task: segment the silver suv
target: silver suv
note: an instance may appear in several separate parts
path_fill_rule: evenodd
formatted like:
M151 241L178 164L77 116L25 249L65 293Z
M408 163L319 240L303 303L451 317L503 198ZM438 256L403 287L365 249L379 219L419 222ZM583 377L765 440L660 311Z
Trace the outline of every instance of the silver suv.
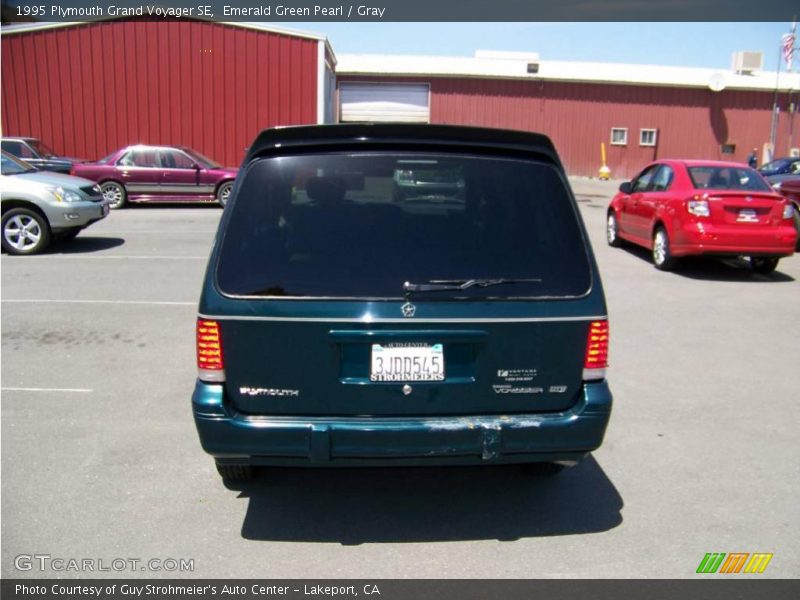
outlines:
M109 212L109 202L105 200L98 186L92 181L67 175L41 171L17 159L6 152L1 153L0 197L2 202L2 223L0 228L3 250L11 254L33 254L43 251L53 239L60 240L72 239L84 228L107 216Z

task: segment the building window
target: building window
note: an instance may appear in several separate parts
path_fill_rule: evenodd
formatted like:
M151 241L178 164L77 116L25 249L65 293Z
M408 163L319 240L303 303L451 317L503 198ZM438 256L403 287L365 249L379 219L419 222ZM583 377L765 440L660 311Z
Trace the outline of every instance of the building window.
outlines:
M639 146L655 146L657 137L657 129L640 129L640 137Z
M735 144L725 144L721 145L721 153L724 154L735 154L736 150L736 148Z
M627 145L627 128L611 128L611 145Z

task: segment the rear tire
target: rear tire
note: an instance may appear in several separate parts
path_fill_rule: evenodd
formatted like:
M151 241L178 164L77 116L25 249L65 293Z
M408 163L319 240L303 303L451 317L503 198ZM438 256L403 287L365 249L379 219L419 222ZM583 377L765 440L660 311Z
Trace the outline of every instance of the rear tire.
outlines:
M793 219L795 228L798 234L798 237L795 249L800 252L800 205L794 205L794 212Z
M606 236L608 245L614 247L619 247L622 243L618 233L618 222L614 211L608 211L607 221Z
M115 181L107 181L101 184L101 191L105 199L110 201L109 205L111 209L120 209L126 206L127 198L127 193L123 185Z
M675 260L671 254L671 248L669 238L665 228L661 226L655 230L653 236L652 251L653 261L656 268L664 271L672 269L675 264Z
M233 182L225 182L218 187L217 194L217 202L224 208L227 203L231 193L233 185Z
M216 468L224 483L240 483L252 480L254 476L254 472L252 467L248 465L235 465L221 464L217 462L216 464Z
M19 207L8 210L3 216L0 229L2 237L2 248L11 255L29 255L43 251L50 243L52 237L48 221L43 215L32 209Z
M548 462L538 462L534 463L528 463L524 465L524 469L527 474L537 477L551 477L560 473L565 469L565 465L560 463Z
M773 272L776 268L780 259L777 257L759 257L751 256L749 259L752 270L761 274L768 274Z

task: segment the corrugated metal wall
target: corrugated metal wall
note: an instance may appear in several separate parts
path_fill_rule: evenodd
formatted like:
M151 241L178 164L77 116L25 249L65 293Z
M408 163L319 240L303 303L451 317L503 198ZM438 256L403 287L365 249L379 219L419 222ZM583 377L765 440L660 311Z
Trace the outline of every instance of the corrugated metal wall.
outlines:
M608 163L614 177L631 177L654 158L701 158L745 161L754 146L760 148L769 140L773 96L771 92L730 91L714 92L704 89L517 80L452 78L390 77L358 77L339 75L339 82L356 81L431 83L431 122L517 129L542 132L552 138L570 174L595 176L600 165L600 143L606 142ZM788 153L790 117L785 114L788 103L785 93L780 98L783 109L777 147L781 155ZM627 146L613 146L609 144L612 127L628 128ZM639 146L639 132L641 128L658 130L656 147ZM721 144L736 144L734 155L721 154ZM794 135L794 145L800 145L800 133Z
M261 129L278 125L317 123L317 75L318 41L218 24L198 22L175 22L114 21L94 24L2 36L2 135L36 136L63 154L97 160L119 147L133 143L178 144L190 146L225 165L239 166L247 147Z

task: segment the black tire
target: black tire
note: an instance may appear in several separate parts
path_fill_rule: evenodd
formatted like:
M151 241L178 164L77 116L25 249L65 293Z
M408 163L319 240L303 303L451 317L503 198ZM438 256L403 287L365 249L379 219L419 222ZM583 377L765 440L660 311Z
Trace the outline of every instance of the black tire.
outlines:
M216 464L216 468L224 483L237 483L246 482L252 480L254 476L254 471L252 467L248 465L237 465L221 464L217 462Z
M121 184L115 181L107 181L100 184L101 191L105 199L110 200L110 204L109 205L111 209L119 209L124 208L127 203L127 193L125 187Z
M18 207L9 210L3 214L0 232L2 239L2 248L11 255L29 255L43 251L50 243L52 236L47 219L41 214L33 209Z
M751 256L749 259L752 270L761 274L768 274L773 272L776 268L780 259L779 257L761 257Z
M82 231L82 227L76 227L65 230L54 232L53 236L55 240L60 242L69 241L73 239Z
M550 477L558 474L565 469L565 465L560 463L548 462L537 462L533 463L528 463L524 465L524 470L526 474L538 477Z
M617 218L613 210L609 211L607 216L606 237L608 245L614 247L618 247L622 245L622 241L619 237L618 230L618 223Z
M795 247L796 251L800 251L800 206L796 205L794 207L794 213L793 218L795 229L797 230L798 236L797 242Z
M216 197L219 204L224 208L230 196L231 190L232 192L233 182L229 181L223 183L218 187Z
M660 226L655 229L653 234L652 247L652 255L654 264L657 269L666 271L672 269L675 264L675 260L671 254L671 246L667 232L664 227Z

